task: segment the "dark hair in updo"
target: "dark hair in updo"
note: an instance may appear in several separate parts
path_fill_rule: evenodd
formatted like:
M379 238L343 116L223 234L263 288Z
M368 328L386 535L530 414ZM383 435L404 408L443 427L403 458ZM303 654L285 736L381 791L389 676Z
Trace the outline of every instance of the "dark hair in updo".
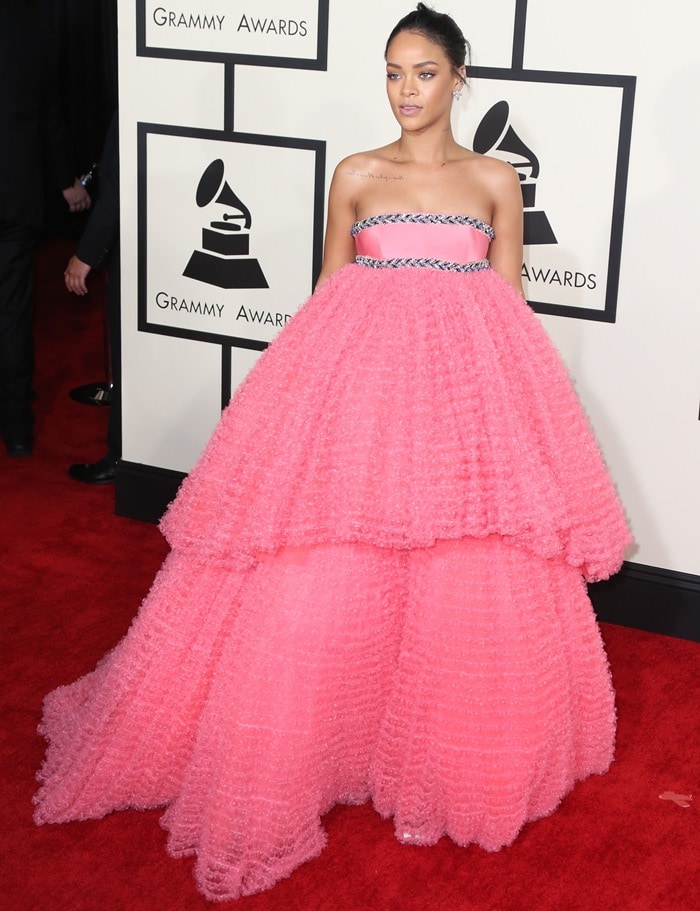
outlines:
M395 37L402 32L406 31L420 34L441 48L456 72L461 66L468 66L470 59L470 46L458 25L449 15L437 12L420 1L415 10L406 15L396 24L388 38L385 50L385 59L388 52L389 46Z

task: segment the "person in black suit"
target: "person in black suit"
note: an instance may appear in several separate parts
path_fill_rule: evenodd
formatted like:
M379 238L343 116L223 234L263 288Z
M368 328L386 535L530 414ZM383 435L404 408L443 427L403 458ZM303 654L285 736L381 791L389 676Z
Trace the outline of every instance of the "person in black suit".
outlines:
M10 456L29 456L33 448L33 415L31 407L33 366L33 255L44 218L44 186L47 182L61 192L71 212L78 212L90 207L90 196L75 175L68 133L63 119L57 87L55 53L37 3L32 0L4 0L0 5L0 190L0 432Z
M78 244L75 255L71 257L63 274L68 290L79 295L87 294L87 277L92 270L104 263L108 272L107 303L112 381L106 455L94 464L72 464L67 473L76 480L93 484L106 484L114 481L117 463L121 455L121 354L119 244L119 177L118 116L116 111L107 132L100 165L100 184L99 195Z

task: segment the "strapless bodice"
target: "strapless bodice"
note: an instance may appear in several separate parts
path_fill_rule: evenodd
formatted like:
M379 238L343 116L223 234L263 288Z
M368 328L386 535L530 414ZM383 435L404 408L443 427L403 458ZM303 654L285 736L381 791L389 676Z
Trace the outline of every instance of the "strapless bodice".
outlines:
M490 242L494 236L494 230L483 221L468 216L409 213L378 215L356 222L350 231L355 240L358 264L381 267L392 266L422 266L459 271L470 271L481 268L488 268L487 254Z

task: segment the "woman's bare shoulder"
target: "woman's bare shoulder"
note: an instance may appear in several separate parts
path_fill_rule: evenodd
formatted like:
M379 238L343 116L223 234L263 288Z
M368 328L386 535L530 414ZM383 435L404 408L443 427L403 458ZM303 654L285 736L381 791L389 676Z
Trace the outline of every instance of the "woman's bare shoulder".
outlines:
M336 167L335 172L337 177L365 177L373 175L384 167L392 163L392 150L394 143L380 148L353 153L341 160Z
M469 163L478 177L495 191L507 191L519 185L519 177L514 167L507 162L497 158L472 152L473 157L469 159Z

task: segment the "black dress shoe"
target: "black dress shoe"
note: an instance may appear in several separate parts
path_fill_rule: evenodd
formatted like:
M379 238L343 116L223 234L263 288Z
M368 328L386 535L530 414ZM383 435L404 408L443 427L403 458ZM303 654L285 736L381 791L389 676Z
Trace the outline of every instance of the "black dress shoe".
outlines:
M30 456L33 451L33 434L32 430L27 430L20 433L7 433L3 434L7 452L9 457L23 457Z
M112 384L105 382L97 382L83 385L76 387L69 391L69 396L74 400L82 404L87 404L101 406L108 406L111 402L111 396Z
M89 464L81 464L79 463L71 465L68 470L68 475L75 480L88 484L98 485L114 483L116 474L117 458L113 453L109 452L103 458L95 463Z

